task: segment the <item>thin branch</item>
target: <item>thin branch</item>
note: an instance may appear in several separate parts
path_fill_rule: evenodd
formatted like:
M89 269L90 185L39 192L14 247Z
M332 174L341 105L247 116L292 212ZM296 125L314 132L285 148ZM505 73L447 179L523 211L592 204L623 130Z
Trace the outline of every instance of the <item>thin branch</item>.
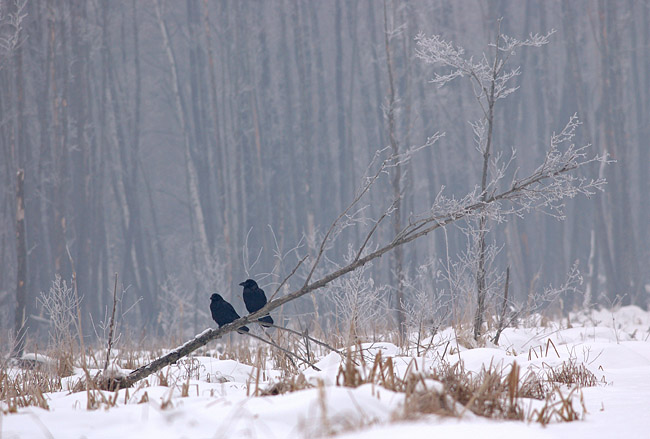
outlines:
M347 207L333 222L321 242L317 256L303 286L303 288L307 286L317 266L320 261L325 250L325 246L327 243L329 238L336 226L342 218L346 216L350 210L354 207L369 190L385 169L388 162L392 157L392 156L383 161L377 172L371 177L366 179L365 185L363 185L360 191L356 194L354 199ZM380 154L387 150L389 147L383 149L376 152L368 168L370 168Z
M317 371L322 371L320 369L309 361L292 352L287 349L283 348L272 341L268 340L256 335L248 332L242 334L244 334L256 339L262 342L270 345L274 347L288 355L297 359L308 365Z
M376 230L380 224L385 218L389 213L393 212L398 201L399 200L394 200L390 207L384 211L382 215L375 223L367 235L363 243L359 249L354 260L358 260Z
M275 328L284 331L288 332L293 334L307 339L340 355L345 357L345 354L341 351L320 340L314 338L310 336L306 332L301 332L288 328L280 326L273 324L265 324L264 326Z
M272 295L269 300L273 300L273 299L288 280L290 278L295 274L298 269L302 264L309 256L310 255L305 255L297 264L289 275L284 278L284 279L276 289Z

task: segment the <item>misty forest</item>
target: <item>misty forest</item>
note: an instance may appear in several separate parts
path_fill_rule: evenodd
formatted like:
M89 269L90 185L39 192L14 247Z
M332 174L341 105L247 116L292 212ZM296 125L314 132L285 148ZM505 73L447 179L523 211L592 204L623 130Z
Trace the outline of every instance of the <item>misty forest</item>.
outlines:
M116 333L129 340L183 341L213 325L208 304L216 291L244 316L240 282L252 277L265 289L276 324L318 334L338 334L342 344L383 334L432 333L447 325L466 328L475 340L513 324L521 316L537 312L558 316L582 309L636 305L646 310L650 288L650 146L650 8L646 1L581 1L218 0L1 0L0 13L0 338L5 352L45 347L63 307L68 306L83 344L104 343L115 303Z

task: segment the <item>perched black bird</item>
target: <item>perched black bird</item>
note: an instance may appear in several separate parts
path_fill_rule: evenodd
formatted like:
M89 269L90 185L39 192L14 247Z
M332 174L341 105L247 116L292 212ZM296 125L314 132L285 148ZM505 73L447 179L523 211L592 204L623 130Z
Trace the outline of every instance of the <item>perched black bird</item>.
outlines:
M250 314L257 311L267 304L267 299L264 292L253 279L248 279L238 285L244 286L243 293L243 298L247 309ZM273 325L274 321L270 315L265 315L257 320L264 326L268 326Z
M223 299L219 294L215 293L210 296L210 308L213 320L221 327L232 322L240 317L231 304ZM249 332L249 327L243 326L238 328L238 332Z

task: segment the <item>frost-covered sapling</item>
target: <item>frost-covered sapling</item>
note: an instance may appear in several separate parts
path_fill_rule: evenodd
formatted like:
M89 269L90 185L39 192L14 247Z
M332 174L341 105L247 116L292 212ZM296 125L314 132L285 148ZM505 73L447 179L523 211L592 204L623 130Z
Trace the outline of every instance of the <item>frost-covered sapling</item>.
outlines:
M490 229L489 221L502 223L508 213L520 215L531 210L542 210L563 218L562 201L579 193L589 196L604 185L603 179L591 180L576 176L568 172L593 161L605 161L605 157L587 157L586 152L588 146L578 147L571 143L579 122L575 114L559 135L553 135L543 163L528 177L518 180L516 171L508 189L500 195L496 195L504 185L504 179L516 156L516 150L512 149L509 160L503 160L503 151L494 152L495 107L497 102L507 97L519 88L512 81L521 74L520 67L510 68L508 63L517 50L524 47L541 47L548 44L552 31L544 35L531 34L525 39L516 39L501 33L501 20L499 20L495 39L489 50L476 59L467 55L462 47L455 46L438 35L428 37L421 33L417 38L417 56L428 64L445 69L444 73L435 73L431 82L441 87L458 78L465 78L470 84L481 113L481 118L471 122L477 151L482 155L482 170L479 183L465 201L480 206L466 218L472 230L469 234L475 238L476 258L475 282L476 306L473 324L474 339L478 339L481 334L489 289L486 265L488 253L486 236ZM504 209L500 199L511 201L511 205ZM560 149L560 145L566 145L564 150Z

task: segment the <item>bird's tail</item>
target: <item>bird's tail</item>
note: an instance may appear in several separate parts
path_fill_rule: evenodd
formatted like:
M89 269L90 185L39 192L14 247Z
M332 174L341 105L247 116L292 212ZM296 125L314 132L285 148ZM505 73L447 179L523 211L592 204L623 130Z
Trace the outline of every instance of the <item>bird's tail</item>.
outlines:
M257 320L263 325L261 326L269 327L269 326L274 324L274 322L271 316L269 315L267 315Z

